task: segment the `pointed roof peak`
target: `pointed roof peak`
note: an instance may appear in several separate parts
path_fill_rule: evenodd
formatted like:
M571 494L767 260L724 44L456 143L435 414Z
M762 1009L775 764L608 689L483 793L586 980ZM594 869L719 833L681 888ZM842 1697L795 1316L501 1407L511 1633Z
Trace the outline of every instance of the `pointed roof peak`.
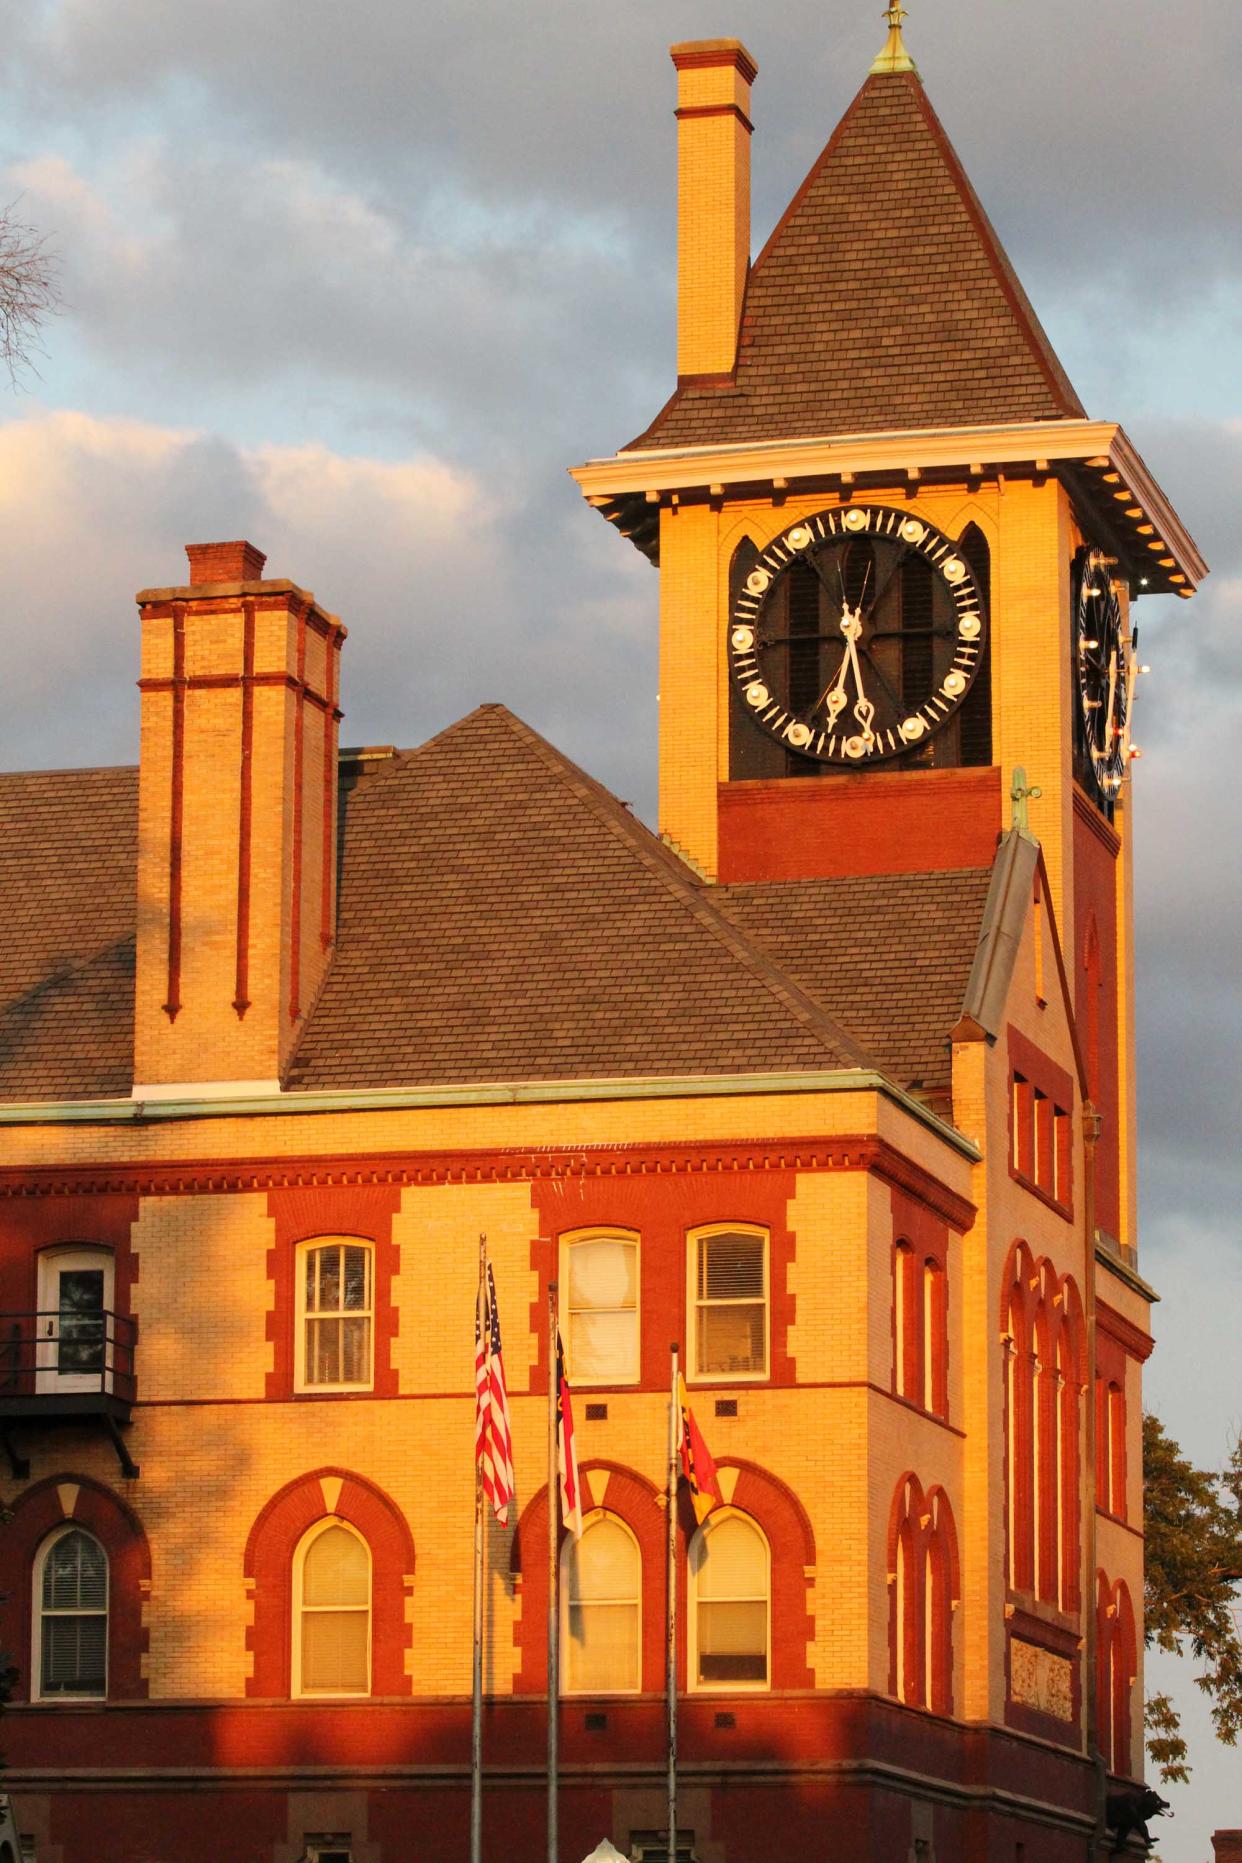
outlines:
M917 67L905 47L902 34L902 20L908 16L906 11L897 0L893 0L882 16L888 21L889 33L887 42L870 67L870 75L882 75L894 73L912 73L918 77Z

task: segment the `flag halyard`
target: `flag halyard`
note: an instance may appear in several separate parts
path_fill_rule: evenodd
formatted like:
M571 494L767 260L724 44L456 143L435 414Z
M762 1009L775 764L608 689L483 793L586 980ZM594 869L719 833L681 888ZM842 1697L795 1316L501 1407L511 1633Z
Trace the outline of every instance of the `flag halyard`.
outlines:
M482 1276L476 1310L476 1460L480 1468L483 1491L500 1525L508 1525L508 1507L514 1493L511 1428L494 1280L489 1261Z
M716 1467L689 1404L684 1378L678 1375L678 1448L682 1472L688 1487L696 1519L701 1526L714 1506L723 1504L723 1496Z
M557 1414L557 1440L561 1517L565 1528L580 1539L582 1531L581 1493L579 1480L572 1406L572 1396L565 1369L563 1345L558 1327L556 1337Z

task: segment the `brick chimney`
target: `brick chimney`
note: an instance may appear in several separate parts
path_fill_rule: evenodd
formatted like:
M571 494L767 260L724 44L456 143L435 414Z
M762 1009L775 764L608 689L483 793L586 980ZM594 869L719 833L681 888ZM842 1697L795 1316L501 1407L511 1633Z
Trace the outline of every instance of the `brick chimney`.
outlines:
M750 90L758 68L744 46L735 38L681 43L670 48L678 79L678 378L725 375L734 367L749 260L750 234Z
M263 578L265 556L247 541L188 545L189 584L141 590L141 721L134 1092L137 1099L276 1088L321 983L334 930L339 658L346 629L292 581Z

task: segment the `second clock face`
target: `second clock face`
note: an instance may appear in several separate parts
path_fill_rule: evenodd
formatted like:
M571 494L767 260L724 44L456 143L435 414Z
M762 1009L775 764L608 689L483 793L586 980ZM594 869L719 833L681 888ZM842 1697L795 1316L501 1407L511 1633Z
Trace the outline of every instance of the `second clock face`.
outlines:
M987 623L975 578L954 543L925 521L900 508L857 505L837 508L795 521L763 552L735 595L730 618L728 648L731 678L741 705L760 729L799 756L852 769L917 751L953 719L974 681L984 652Z

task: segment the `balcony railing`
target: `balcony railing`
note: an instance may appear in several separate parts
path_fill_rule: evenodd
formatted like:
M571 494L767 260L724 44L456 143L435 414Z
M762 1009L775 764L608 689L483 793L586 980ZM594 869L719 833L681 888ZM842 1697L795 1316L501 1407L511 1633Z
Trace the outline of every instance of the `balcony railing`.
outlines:
M0 1437L15 1473L25 1464L14 1446L9 1427L14 1420L36 1425L101 1417L127 1475L138 1473L119 1435L117 1424L129 1423L135 1398L136 1320L109 1310L70 1311L51 1309L17 1313L0 1311Z

